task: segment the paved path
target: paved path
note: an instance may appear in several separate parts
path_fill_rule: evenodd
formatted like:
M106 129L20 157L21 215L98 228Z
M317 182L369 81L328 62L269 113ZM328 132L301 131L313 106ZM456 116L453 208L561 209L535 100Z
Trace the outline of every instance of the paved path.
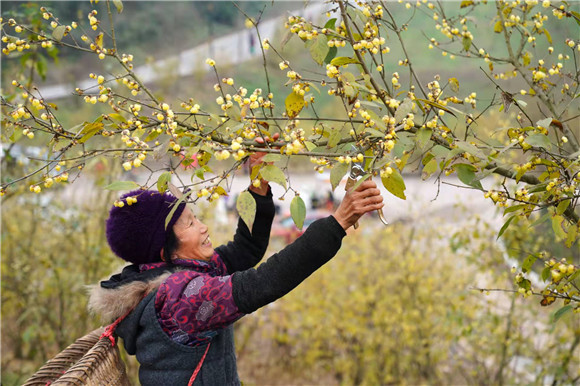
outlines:
M445 177L439 186L431 180L423 181L417 176L405 176L406 192L407 200L402 200L389 193L382 185L380 179L376 176L375 181L381 190L385 205L384 213L388 221L393 222L397 221L412 222L422 217L440 218L442 222L460 224L468 222L476 215L480 216L485 220L491 222L498 231L503 222L494 205L488 200L484 199L483 194L477 190L457 187L464 185L454 177ZM311 173L292 174L291 179L293 188L299 191L308 209L310 204L310 195L315 192L324 197L331 189L327 174L322 175ZM85 200L93 194L98 194L102 193L88 176L82 176L80 180L69 186L63 195L64 199L73 202L81 198ZM280 206L282 214L289 213L290 203L293 197L293 193L289 192L283 201L278 199L284 192L283 188L275 183L271 183L275 204ZM231 200L248 187L250 178L246 175L236 175L231 184L229 193ZM146 183L145 179L148 175L134 174L130 176L121 176L118 180L132 180L142 184ZM344 196L345 177L334 193L335 200L339 202ZM190 181L191 171L179 171L180 176L183 181ZM226 200L222 199L219 206L225 205ZM155 176L148 182L157 180ZM223 206L217 210L224 210ZM173 183L178 183L176 178Z
M497 220L496 209L489 200L485 200L482 193L473 189L462 189L448 184L463 186L461 182L455 178L449 177L443 178L444 183L439 186L431 180L423 181L418 177L408 175L405 179L407 200L402 200L394 196L383 187L380 179L376 176L375 181L381 190L385 205L384 213L389 221L411 221L415 218L422 216L430 216L444 219L454 222L464 222L467 218L477 214L490 221ZM314 191L323 196L332 189L327 175L319 175L313 172L312 174L300 174L292 176L292 186L301 192L302 196L308 208L310 202L309 197ZM284 201L276 200L285 190L275 183L271 183L275 201L282 209L282 213L288 212L293 193L287 194ZM248 184L248 176L237 176L232 185L232 195L246 188ZM344 197L344 186L346 179L343 179L340 186L335 189L334 196L338 202Z

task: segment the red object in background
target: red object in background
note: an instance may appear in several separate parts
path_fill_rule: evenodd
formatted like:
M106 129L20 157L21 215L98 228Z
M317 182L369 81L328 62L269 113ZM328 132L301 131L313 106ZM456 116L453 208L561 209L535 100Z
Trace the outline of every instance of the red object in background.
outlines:
M273 223L271 233L271 237L282 238L286 244L293 242L297 238L302 235L309 225L318 219L325 218L332 214L331 212L323 210L312 210L307 213L302 230L298 229L294 223L292 217L288 214L284 216L279 220Z
M185 153L181 151L180 156L182 160L181 165L184 169L193 168L191 169L196 168L198 167L198 163L197 154L194 154L190 157L186 157Z

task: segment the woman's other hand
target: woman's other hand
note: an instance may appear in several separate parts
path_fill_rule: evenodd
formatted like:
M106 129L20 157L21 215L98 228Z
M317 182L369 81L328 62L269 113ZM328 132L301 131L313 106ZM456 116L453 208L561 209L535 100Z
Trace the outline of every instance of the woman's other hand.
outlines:
M355 224L363 214L382 208L384 206L382 197L376 183L371 180L366 180L354 191L346 193L344 198L335 212L334 216L341 226L346 230Z

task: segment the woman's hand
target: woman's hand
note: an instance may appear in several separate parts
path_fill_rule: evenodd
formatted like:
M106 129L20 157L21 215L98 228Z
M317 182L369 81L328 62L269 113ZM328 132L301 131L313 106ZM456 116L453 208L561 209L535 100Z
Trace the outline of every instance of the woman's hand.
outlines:
M384 206L382 197L376 183L371 180L367 180L362 183L354 192L347 192L344 198L335 212L334 217L345 230L354 225L363 214L382 208Z
M254 185L254 180L248 189L254 192L254 193L264 196L267 194L269 185L267 181L263 179L259 179L259 184ZM248 164L249 162L250 175L253 168L261 164L263 157L267 154L264 152L258 152L252 153L249 157Z
M267 194L269 185L267 181L263 179L259 179L259 185L254 180L248 189L260 195L264 196ZM263 162L262 159L268 153L262 152L257 152L252 154L251 154L248 161L249 165L250 175L254 167L259 165ZM268 137L257 137L254 141L262 146L265 142L272 142L276 141L280 137L279 133L275 133L272 138Z

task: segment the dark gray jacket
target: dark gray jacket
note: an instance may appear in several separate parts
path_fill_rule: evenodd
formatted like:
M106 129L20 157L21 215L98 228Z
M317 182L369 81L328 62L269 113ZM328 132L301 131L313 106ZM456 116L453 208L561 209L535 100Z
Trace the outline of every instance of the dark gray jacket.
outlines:
M141 384L145 386L178 385L187 385L194 370L202 358L207 345L192 347L173 342L162 329L157 319L154 305L156 292L151 292L137 307L117 328L116 332L124 341L125 348L129 354L135 355L140 364L139 377ZM233 332L233 324L221 331L212 339L209 351L197 376L194 385L240 385L237 372Z

